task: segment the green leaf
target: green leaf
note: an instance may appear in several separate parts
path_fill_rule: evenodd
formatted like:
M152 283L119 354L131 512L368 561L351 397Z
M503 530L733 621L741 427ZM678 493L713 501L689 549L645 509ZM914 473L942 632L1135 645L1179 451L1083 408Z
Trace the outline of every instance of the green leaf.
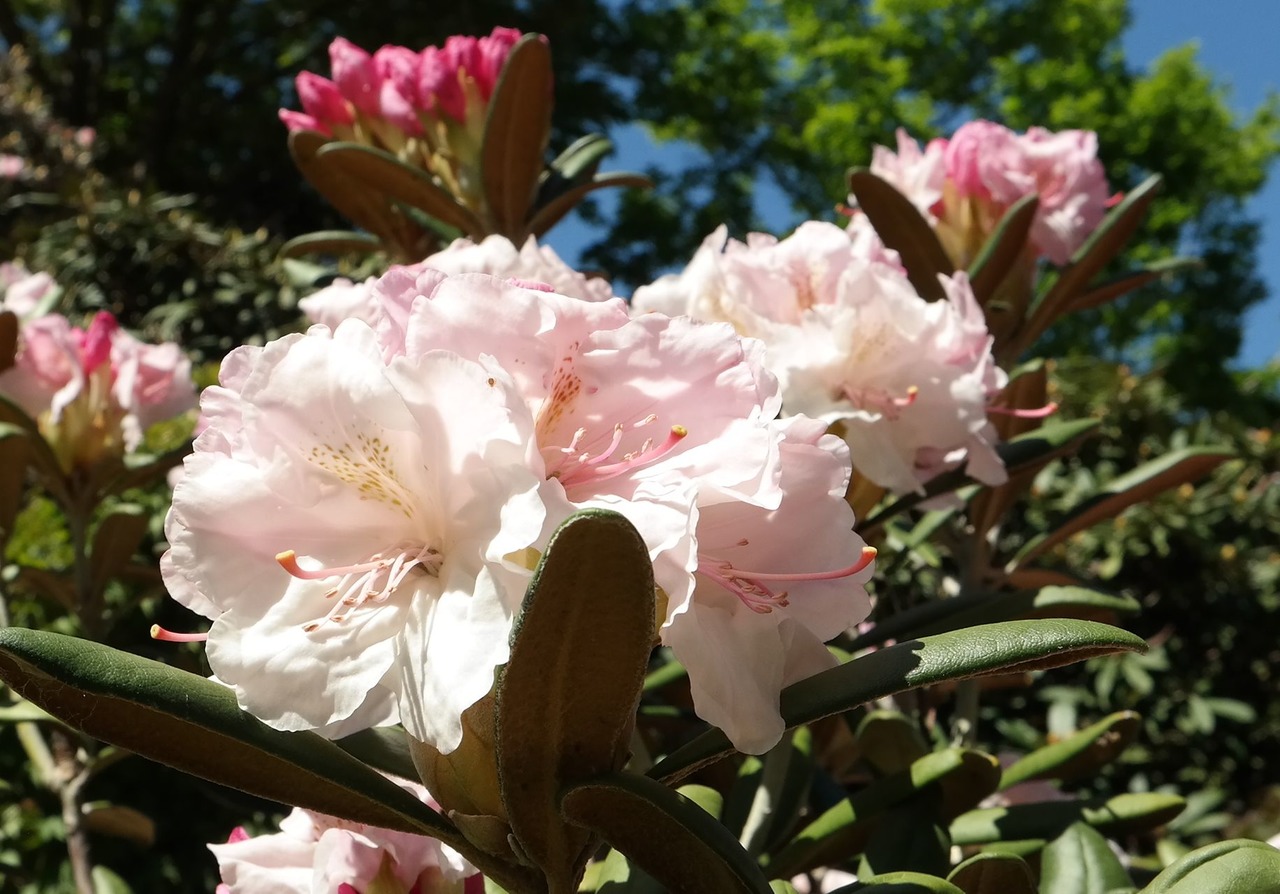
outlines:
M512 632L510 657L496 685L496 746L498 777L509 824L523 851L552 879L573 880L586 858L590 837L583 830L564 826L559 810L560 794L577 783L620 769L625 764L649 655L655 640L655 592L651 563L643 539L623 516L611 511L591 509L576 513L556 530L530 584Z
M1040 894L1105 894L1114 888L1129 887L1131 881L1126 871L1101 834L1085 823L1075 822L1045 847L1042 856Z
M150 514L140 507L132 504L120 504L113 508L100 522L94 534L90 554L90 585L88 609L95 610L107 585L132 558L147 533L150 522Z
M490 101L482 139L481 166L485 199L494 230L520 244L529 231L525 223L535 197L550 134L553 97L553 78L549 45L543 36L529 34L513 47L505 63Z
M92 867L91 876L94 888L94 894L132 894L132 888L118 875L103 865L96 865Z
M627 172L607 172L602 174L595 174L587 182L578 184L538 204L531 215L527 225L527 232L538 237L542 236L571 211L591 192L601 188L616 187L651 188L653 184L652 180L643 174Z
M1024 197L1007 209L996 228L969 267L969 276L972 290L980 305L985 306L1020 257L1027 242L1029 231L1039 207L1039 197L1035 193Z
M340 213L356 224L377 236L383 244L392 249L399 248L399 232L395 221L390 219L391 211L387 197L381 192L353 179L330 160L326 162L318 158L318 152L333 141L318 133L309 131L296 131L289 134L288 146L295 165L311 185Z
M156 832L154 820L137 810L126 806L104 803L83 804L86 827L92 832L128 840L140 847L146 848L154 844Z
M403 162L389 152L368 145L346 142L329 142L316 150L316 160L369 189L384 194L392 200L411 206L477 239L484 237L485 230L480 220L448 191L436 184L426 172Z
M846 663L784 688L780 700L781 714L789 729L876 699L913 688L993 673L1044 669L1118 651L1145 651L1146 642L1128 632L1095 622L1051 619L991 624L900 643ZM647 774L661 780L677 780L733 751L723 732L711 729L658 762Z
M770 887L753 859L745 852L727 829L697 805L653 779L619 772L567 790L560 805L565 818L596 833L676 894L770 894Z
M453 827L416 798L315 733L276 731L239 709L233 691L213 681L87 640L17 627L0 630L0 678L21 695L69 725L89 735L198 776L269 799L368 824L435 837L456 847L467 845Z
M1133 190L1112 210L1062 271L1057 280L1036 306L1029 319L1010 346L1010 356L1016 357L1029 348L1077 299L1087 288L1089 284L1120 252L1138 228L1159 191L1162 182L1159 175L1153 175Z
M1009 854L983 853L971 857L958 865L946 879L966 894L1037 894L1035 879L1028 864L1019 857Z
M283 258L290 258L310 254L322 254L343 255L349 253L369 253L377 251L381 248L381 243L376 237L356 231L327 230L314 232L291 238L280 248L279 255Z
M876 820L888 810L907 801L929 787L976 776L987 776L986 792L993 790L998 779L998 764L988 755L956 749L948 749L921 757L904 770L872 783L825 811L797 834L790 843L769 860L767 868L771 877L787 877L822 866L840 863L860 852L866 844ZM935 812L940 815L946 808L940 805Z
M23 699L19 700L11 705L0 706L0 723L49 722L61 723L58 719L37 705Z
M972 810L953 821L950 832L954 844L963 846L1000 841L1055 838L1074 822L1083 821L1104 833L1115 835L1153 828L1167 823L1182 811L1186 801L1177 796L1153 793L1121 794L1105 801L1082 802L1074 800Z
M862 757L878 774L885 776L905 770L914 762L929 753L929 747L917 723L900 712L888 710L877 710L868 713L859 724L855 733L858 749Z
M1141 894L1272 894L1280 885L1280 851L1263 842L1237 839L1219 842L1195 850L1177 860L1165 869L1143 890Z
M944 875L949 868L950 843L947 837L945 824L938 813L940 798L936 790L916 793L905 801L890 808L872 822L856 875L861 878L876 878L892 872L915 871L937 876Z
M550 163L550 169L568 182L574 182L585 175L593 175L601 162L614 148L612 141L602 134L595 133L582 136L575 141Z
M757 856L770 850L780 842L792 827L806 801L815 771L812 752L812 735L808 728L802 726L788 734L763 757L759 785L755 792L739 838L742 845L750 855Z
M1019 760L1004 771L1000 786L1001 790L1034 779L1068 780L1086 777L1115 760L1136 737L1141 728L1141 717L1133 711L1122 711L1111 715L1063 740L1036 750Z
M1208 474L1224 462L1235 457L1235 453L1216 447L1189 447L1173 451L1142 465L1102 486L1099 491L1069 511L1053 530L1029 541L1014 558L1012 566L1021 566L1077 533L1115 516L1131 505L1149 500L1168 489L1197 480Z
M333 741L341 749L376 770L410 780L418 780L418 774L412 759L408 736L401 727L380 727L367 729Z
M1199 258L1175 257L1149 264L1142 270L1123 274L1097 286L1072 301L1068 311L1073 312L1098 307L1111 302L1124 295L1174 272L1202 266L1202 262Z
M961 890L949 882L938 877L922 873L905 871L888 873L871 878L862 883L840 889L832 894L890 894L966 894Z
M955 267L929 224L912 203L891 185L868 170L854 168L848 174L849 186L861 210L865 213L884 244L899 253L909 279L919 295L929 301L940 300L946 296L938 275L952 275Z

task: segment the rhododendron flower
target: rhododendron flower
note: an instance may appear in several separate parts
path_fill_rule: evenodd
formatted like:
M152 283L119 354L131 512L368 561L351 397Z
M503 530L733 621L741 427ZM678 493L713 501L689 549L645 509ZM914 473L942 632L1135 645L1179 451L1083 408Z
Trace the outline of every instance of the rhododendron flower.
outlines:
M207 423L178 483L165 530L171 546L161 562L165 581L174 599L214 620L207 636L207 658L217 679L234 689L242 707L280 730L314 729L332 737L399 720L411 735L447 754L461 742L461 712L491 690L494 668L507 660L510 622L521 602L531 571L517 556L564 517L549 518L539 490L547 486L539 465L531 464L533 421L506 373L491 363L440 350L385 361L371 328L350 320L332 332L323 326L258 347L238 347L223 363L220 386L206 390L201 407Z
M389 273L375 289L383 304L379 332L389 357L447 349L469 357L488 357L509 373L535 420L536 446L555 494L575 508L601 506L620 512L636 525L650 551L657 583L665 599L660 634L688 669L699 714L721 726L738 748L759 752L775 744L783 731L777 700L782 687L833 663L822 643L865 617L870 605L863 587L872 555L852 532L853 516L842 496L849 477L847 450L836 437L824 437L825 424L799 418L778 423L778 384L764 368L763 344L737 337L730 328L653 315L630 321L621 301L585 302L480 275L447 277L427 270L412 283Z
M297 807L279 823L281 832L250 837L243 828L235 828L226 843L208 845L219 865L222 882L218 894L402 894L481 894L484 879L459 853L433 839L344 820ZM425 789L413 782L397 781L404 788L435 808Z
M10 311L20 318L33 316L46 301L58 288L54 280L49 274L42 272L31 274L21 263L7 262L0 265L0 311Z
M1010 206L1031 193L1039 195L1039 208L1031 228L1030 241L1035 251L1056 264L1065 264L1103 219L1109 197L1104 171L1097 157L1097 140L1094 132L1075 130L1053 133L1042 128L1032 128L1022 135L989 121L979 120L962 125L949 140L932 140L923 152L904 131L897 131L898 152L876 146L870 170L896 187L933 221L941 240L956 263L967 266Z
M0 392L15 402L37 422L65 470L137 448L148 426L188 411L196 404L189 361L176 344L146 345L124 331L109 313L99 312L85 330L72 326L64 316L53 314L32 320L22 325L14 366L0 375Z
M587 277L566 264L549 246L540 246L532 235L519 250L506 237L494 234L477 243L463 237L417 264L401 267L393 267L386 280L410 289L420 272L434 270L450 274L483 273L529 282L545 283L561 294L589 301L603 301L613 297L611 288L606 280ZM310 321L336 327L343 319L358 318L371 323L375 320L380 299L373 294L377 278L370 278L359 285L343 278L300 301L299 305Z
M899 492L920 491L925 480L964 462L971 476L990 484L1002 483L1006 474L993 446L997 434L985 415L988 403L1006 381L991 357L991 341L982 314L963 275L944 280L948 300L929 303L919 297L900 268L870 243L859 243L835 225L809 221L785 241L754 233L745 244L731 240L719 254L709 240L689 267L698 272L637 290L632 307L637 311L680 308L729 321L743 334L759 337L769 346L768 363L782 383L783 404L788 413L803 413L840 425L852 451L852 465L873 482Z

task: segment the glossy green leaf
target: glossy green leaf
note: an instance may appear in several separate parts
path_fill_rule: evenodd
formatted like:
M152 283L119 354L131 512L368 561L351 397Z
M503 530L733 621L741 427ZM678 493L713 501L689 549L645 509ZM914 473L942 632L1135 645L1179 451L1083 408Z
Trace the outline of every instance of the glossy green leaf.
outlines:
M281 258L292 258L309 254L319 254L342 255L350 253L370 253L380 250L381 244L376 237L356 231L327 230L314 232L291 238L281 248L279 254Z
M550 168L568 181L573 181L585 174L593 174L600 163L614 148L612 141L602 134L592 133L579 138L557 156L550 164Z
M651 778L619 772L567 790L560 807L567 820L593 831L676 894L769 894L770 887L753 859L740 846L731 833L696 804Z
M1037 304L1029 319L1010 347L1010 357L1016 357L1029 348L1071 305L1088 287L1093 280L1123 249L1138 228L1159 191L1162 181L1159 175L1153 175L1133 190L1112 210L1079 250L1049 290Z
M966 894L1037 894L1036 882L1029 866L1019 857L1007 854L982 853L973 856L959 864L946 879Z
M689 784L677 788L678 793L700 807L709 815L716 819L720 819L724 804L724 798L717 790L708 786Z
M647 675L644 682L644 689L646 693L654 692L680 680L687 680L688 675L687 670L681 663L670 656L667 661Z
M802 726L790 732L762 758L760 780L738 839L749 854L759 855L773 848L793 826L808 798L809 788L815 772L812 735L808 728Z
M526 229L529 234L540 237L548 231L579 204L589 193L598 189L613 187L652 188L653 184L652 180L643 174L628 172L608 172L594 175L587 182L578 184L550 198L543 204L539 204L530 217Z
M884 244L899 253L911 283L921 297L929 301L945 298L945 292L938 278L938 274L951 275L955 267L929 224L912 203L889 183L865 169L852 169L848 175L849 186L861 210L865 213Z
M888 873L871 878L862 883L840 889L832 894L965 894L962 890L944 879L918 872L905 871Z
M1094 418L1051 423L1023 434L997 446L997 450L1010 476L1041 468L1056 458L1074 454L1100 423ZM923 494L908 494L857 525L856 529L864 534L881 526L886 520L931 498L958 490L973 482L962 469L957 469L938 476L925 485Z
M1120 794L1106 801L1085 802L1074 800L1018 805L974 810L960 816L951 824L951 837L955 844L964 846L1004 840L1053 839L1074 822L1082 821L1106 834L1115 835L1157 827L1170 821L1182 811L1186 801L1177 796L1153 793Z
M17 628L0 628L0 678L21 695L69 725L95 737L195 775L266 798L373 825L437 837L455 846L465 845L456 831L430 808L329 741L309 732L277 732L238 708L233 691L213 681L89 641L53 633Z
M580 829L565 826L559 812L560 794L577 783L620 769L625 764L649 655L655 639L655 591L647 548L631 523L615 512L593 509L576 513L555 532L530 584L512 632L510 657L496 687L496 745L498 777L509 824L523 851L552 879L573 879L585 858L590 836Z
M1033 193L1024 197L1007 209L994 231L968 269L971 287L980 305L985 306L1022 254L1027 242L1029 231L1039 207L1039 197Z
M1114 888L1128 887L1131 883L1128 874L1101 834L1083 822L1075 822L1044 848L1041 864L1040 894L1105 894Z
M887 811L932 786L946 783L950 779L975 773L989 777L988 791L993 790L998 777L998 766L989 756L957 749L948 749L921 757L904 770L870 784L828 809L796 834L790 843L769 860L767 868L771 877L787 877L822 866L838 864L859 853L865 845L876 820Z
M1218 842L1198 849L1182 857L1166 868L1146 887L1142 889L1142 894L1272 894L1280 889L1280 851L1263 842L1238 839Z
M330 166L363 186L384 194L392 200L411 206L475 238L483 238L485 231L480 220L448 191L436 184L426 172L419 168L405 163L390 153L365 144L342 142L330 142L316 149L317 162Z
M486 202L494 230L519 243L526 236L525 220L534 200L550 134L553 97L553 80L550 49L546 39L536 35L526 35L511 49L489 103L481 149L481 168Z
M876 710L868 713L859 724L855 732L855 737L861 757L882 777L905 770L915 761L927 755L930 749L917 723L898 711Z
M1106 483L1092 496L1070 510L1054 529L1028 542L1015 557L1013 565L1023 565L1074 534L1115 516L1132 505L1150 500L1165 491L1185 483L1195 482L1235 455L1231 452L1217 447L1188 447L1168 453Z
M1033 779L1069 780L1088 776L1115 760L1134 740L1141 728L1141 717L1133 711L1120 711L1062 740L1036 750L1005 769L1000 786L1002 790Z
M411 780L417 780L418 775L412 759L408 736L399 726L367 729L334 741L337 746L366 765L385 773Z
M998 672L1013 672L1050 668L1117 651L1145 651L1145 641L1116 627L1085 621L1048 619L991 624L904 642L861 657L787 687L780 695L781 713L789 728L812 721L888 695L922 686ZM720 730L710 730L658 762L647 774L659 779L676 780L724 756L733 748Z

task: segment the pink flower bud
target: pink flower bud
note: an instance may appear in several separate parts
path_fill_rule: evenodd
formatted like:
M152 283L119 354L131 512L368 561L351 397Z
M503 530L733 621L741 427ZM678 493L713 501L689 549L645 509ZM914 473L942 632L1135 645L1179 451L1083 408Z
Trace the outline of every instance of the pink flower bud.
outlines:
M459 82L457 67L451 64L447 51L434 47L426 47L420 55L417 96L420 108L446 116L460 122L465 119L465 98Z
M91 373L110 359L113 338L119 326L113 315L105 311L99 311L93 318L87 330L74 330L74 335L79 347L81 366L85 373Z
M366 114L378 115L378 80L371 55L344 38L338 37L329 46L333 79L341 95L358 109Z
M512 49L523 36L518 29L496 27L490 35L479 40L476 55L476 68L468 72L476 79L482 97L487 101L491 98L502 69Z
M318 121L330 126L337 125L349 125L355 120L350 108L336 85L331 81L313 73L304 71L297 76L296 85L299 98L305 112Z
M332 132L329 127L310 115L292 110L280 109L277 114L289 132L304 131L316 131L328 136L332 136Z
M390 81L403 98L412 101L417 97L417 84L420 62L419 54L405 47L386 45L373 54L373 64L376 76L382 84Z
M381 117L407 134L415 136L423 134L423 130L416 111L412 103L391 80L384 80L380 86L379 101Z
M948 143L944 159L946 174L962 197L974 196L984 198L990 197L990 186L984 174L994 167L1007 166L1009 153L1016 153L1016 134L1004 127L984 119L967 123L957 130Z

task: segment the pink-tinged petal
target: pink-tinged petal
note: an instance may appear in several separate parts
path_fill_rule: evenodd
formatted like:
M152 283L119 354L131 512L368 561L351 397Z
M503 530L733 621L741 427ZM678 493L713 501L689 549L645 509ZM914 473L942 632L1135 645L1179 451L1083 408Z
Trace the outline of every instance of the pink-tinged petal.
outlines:
M313 73L304 71L296 77L296 89L305 113L329 127L336 125L349 125L355 121L350 107L337 85L327 79Z
M539 246L531 235L519 249L504 236L494 234L477 243L465 238L456 240L445 249L408 268L417 271L432 269L450 274L483 273L499 277L549 285L555 293L589 301L606 301L614 296L607 281L599 278L590 278L568 266L549 246Z
M378 79L372 58L369 53L342 37L337 37L330 45L329 50L333 80L340 95L365 114L377 116L378 112Z
M29 274L18 265L1 265L9 269L0 278L0 287L3 299L0 303L0 309L12 312L20 318L31 317L50 294L57 291L58 287L52 277L46 273Z
M357 319L373 324L376 315L372 292L376 279L372 277L359 284L345 278L337 278L329 285L300 300L299 307L310 322L324 325L333 330L346 319Z
M961 197L991 198L1008 203L1010 184L1001 177L1001 172L1011 174L1019 168L1016 135L1007 128L989 121L977 120L961 126L950 139L945 149L945 165L946 175Z
M277 114L281 122L285 125L289 132L312 131L320 133L326 136L332 136L332 131L329 126L313 116L305 113L286 109L280 109Z
M515 45L524 35L516 29L499 27L495 27L489 36L478 39L475 63L476 67L471 73L476 80L480 90L481 97L486 101L490 99L507 58Z
M416 110L413 106L411 100L403 94L396 84L388 80L381 82L379 90L379 115L385 120L410 136L419 136L424 132Z
M874 147L870 171L885 180L905 196L925 215L929 215L942 197L947 174L946 155L949 149L948 140L932 140L922 151L918 143L902 128L896 131L897 153L883 146Z
M420 54L403 46L385 45L373 54L373 63L375 74L380 81L392 83L404 98L410 101L416 100L420 61Z
M419 107L436 112L458 122L464 122L466 114L466 100L459 75L456 50L451 53L447 44L444 50L433 47L426 47L420 55L419 70L417 85L417 99Z

